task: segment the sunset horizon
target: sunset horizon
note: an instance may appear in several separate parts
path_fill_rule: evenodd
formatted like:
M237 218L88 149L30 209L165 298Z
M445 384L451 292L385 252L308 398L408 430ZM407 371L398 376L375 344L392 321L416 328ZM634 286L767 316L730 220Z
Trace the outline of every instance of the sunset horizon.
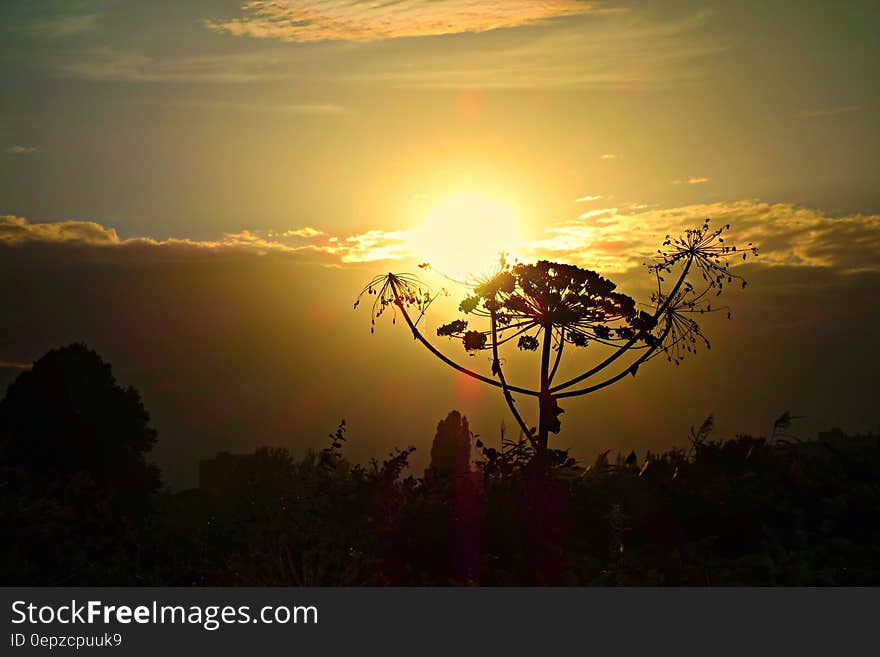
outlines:
M8 549L6 575L17 583L186 586L876 585L873 507L877 484L880 251L880 7L877 2L698 2L694 0L190 0L49 0L0 6L0 67L7 91L0 103L0 462L2 506L25 538Z
M284 433L307 428L312 446L344 416L367 443L374 441L368 387L353 386L346 402L329 399L309 384L315 410L293 424L289 418L302 392L285 401L284 390L327 378L276 333L299 302L328 325L286 329L334 364L343 358L363 372L374 357L391 363L368 371L390 385L408 371L432 382L419 432L426 441L432 425L453 407L469 415L485 436L496 432L507 414L479 391L462 395L415 353L390 353L344 312L365 280L381 271L419 271L437 289L492 271L501 252L511 261L555 260L598 271L635 295L650 285L643 268L664 238L710 218L715 226L731 224L733 240L760 246L760 258L740 266L753 288L728 300L735 320L719 329L741 336L747 348L719 337L713 362L694 360L681 396L695 395L690 381L717 370L718 394L701 391L694 402L654 405L650 383L614 393L604 407L638 399L645 419L584 416L593 439L571 436L564 444L582 452L668 446L711 412L728 433L758 431L787 409L801 416L805 435L839 426L858 432L878 427L859 384L828 389L832 404L785 370L808 366L810 379L861 377L835 338L803 359L792 343L821 341L848 321L857 342L872 334L853 301L875 289L880 238L877 145L877 89L868 65L877 52L858 2L841 6L828 21L819 7L806 7L789 27L785 14L681 3L483 3L471 14L456 0L431 4L410 0L388 14L365 4L197 2L167 12L160 3L138 12L105 1L5 6L6 71L19 90L4 101L0 233L4 265L14 277L43 262L38 287L14 304L17 329L6 332L0 359L5 380L50 348L81 339L109 355L152 400L163 434L178 443L196 420L204 437L182 451L172 480L192 482L197 459L219 450L257 447L244 436L255 423L266 428L265 443L290 444ZM203 354L178 322L203 322L193 312L207 313L232 332L228 368L206 354L201 367L277 382L245 406L220 390L191 395L197 407L219 404L232 414L215 427L209 414L185 422L174 404L183 396L149 367L151 346L121 338L135 321L161 343ZM49 290L83 277L71 295L104 295L91 327L69 315L35 329ZM777 389L757 396L739 386L759 344L778 343L777 357L760 359ZM154 300L149 308L119 298L91 273L105 268L130 278ZM241 272L206 291L215 268ZM645 440L653 420L664 438ZM266 368L279 357L286 369ZM800 305L784 290L799 290ZM877 355L870 340L859 348ZM261 341L278 356L261 353Z

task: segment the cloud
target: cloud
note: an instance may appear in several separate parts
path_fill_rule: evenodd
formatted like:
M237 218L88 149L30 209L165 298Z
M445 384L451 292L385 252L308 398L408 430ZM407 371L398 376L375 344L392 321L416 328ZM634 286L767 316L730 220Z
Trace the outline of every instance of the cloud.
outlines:
M106 245L119 244L120 240L115 230L105 228L97 223L85 221L65 221L49 223L29 223L26 219L13 216L0 216L0 244L18 244L34 242L65 243L71 243L93 245Z
M275 58L259 52L174 57L160 58L146 55L138 52L103 46L79 51L58 63L59 70L67 76L96 81L243 83L283 79L285 75L280 69L280 62Z
M857 112L861 110L861 106L843 106L831 108L799 112L793 116L796 118L817 118Z
M880 215L860 215L832 216L818 209L806 208L788 203L769 203L754 199L653 209L638 205L598 208L547 227L541 237L513 247L514 255L526 261L542 258L568 262L608 273L622 272L638 267L653 256L667 234L677 234L710 218L714 225L731 224L729 243L744 246L751 242L761 250L756 263L775 268L827 268L842 274L880 271ZM313 227L276 231L245 231L225 233L215 240L120 238L114 229L89 221L67 221L52 223L31 223L20 217L0 216L0 245L12 248L45 245L68 248L69 255L88 246L89 258L121 254L176 258L228 255L293 257L305 262L334 266L384 261L402 261L416 258L411 231L372 229L353 234L331 234Z
M415 257L410 245L409 237L406 231L394 231L370 230L365 233L345 238L317 248L327 253L338 256L342 263L350 263L371 262L381 260L397 260Z
M339 105L331 103L300 103L296 104L291 104L283 105L278 108L282 111L288 111L295 114L306 115L325 115L329 116L336 115L345 114L349 112L349 108ZM275 106L269 105L264 107L269 110L276 110Z
M709 13L701 12L674 18L657 18L636 10L593 12L579 20L561 22L546 29L527 29L520 33L500 32L473 38L460 38L453 47L417 48L404 43L376 45L370 49L370 56L356 62L354 70L346 71L343 80L386 83L402 87L430 88L531 89L558 88L633 89L654 87L666 89L692 83L705 77L710 57L730 47L728 40L707 37ZM607 153L606 159L612 159L615 154Z
M93 30L98 22L99 14L84 14L80 15L59 16L33 21L27 25L21 30L31 35L52 38L62 38L76 35Z
M274 114L288 114L310 116L339 116L351 113L351 108L331 102L296 103L272 102L235 102L220 100L193 100L177 98L173 99L163 98L152 101L138 100L138 103L151 102L159 105L204 110L227 110L245 112L254 112ZM210 77L207 81L212 81Z
M705 78L711 57L731 47L729 39L707 37L712 12L701 11L682 16L658 18L642 10L595 11L579 20L561 22L548 29L531 29L515 34L501 32L485 37L459 40L452 49L439 45L431 50L408 48L405 44L377 46L371 49L370 57L357 62L355 70L346 72L343 81L383 82L402 87L450 89L454 88L507 89L582 88L625 90L653 87L665 89L693 83ZM605 153L601 158L609 160L618 156L613 153Z
M523 0L398 0L390 2L373 2L361 0L309 0L295 2L291 0L256 0L243 5L244 17L216 20L206 20L204 24L210 30L231 35L296 42L310 42L330 40L363 41L487 31L500 28L519 27L552 18L581 15L597 11L593 4L577 0L546 0L540 3Z
M524 255L533 258L558 259L603 271L619 272L636 267L652 256L667 234L675 234L699 224L708 216L715 225L731 224L731 243L742 246L750 242L759 247L760 255L755 262L774 267L814 267L831 268L846 274L868 271L880 273L880 215L851 215L836 217L817 209L805 208L789 203L769 203L758 200L742 200L662 209L608 208L585 213L582 217L546 228L546 238L526 244Z
M295 237L312 238L324 235L324 232L308 226L303 228L285 231L281 233L281 236L286 237Z
M690 178L673 180L671 183L676 185L683 184L695 185L708 183L710 179L706 177L692 177Z
M580 203L591 202L599 200L603 197L599 195L588 195L586 196L580 197L575 200L575 202Z
M413 257L406 231L386 231L375 229L348 236L331 236L323 231L310 227L280 231L261 232L246 230L224 234L216 240L194 240L186 238L174 238L159 240L148 237L120 238L115 230L90 221L67 221L43 223L32 223L22 217L0 216L0 246L19 247L46 245L91 248L87 255L91 257L107 257L119 254L179 257L210 257L217 255L293 256L324 264L350 264Z
M600 155L600 159L605 160L617 159L615 158L618 157L614 154L608 153Z
M707 37L707 12L659 18L637 9L615 9L579 0L553 0L538 3L521 0L401 0L381 3L362 0L313 0L309 2L249 2L241 17L205 23L216 32L290 40L325 41L331 37L344 40L291 49L274 43L209 53L144 50L146 43L136 39L131 46L99 44L69 50L49 49L44 62L63 76L94 81L156 82L234 84L281 81L325 81L335 84L381 84L405 88L543 89L550 88L642 89L651 86L666 89L704 78L710 57L730 46L724 39ZM299 114L341 114L346 108L320 102L286 107ZM465 33L455 40L424 46L419 41L389 37L450 34ZM530 30L496 30L496 28L530 24ZM264 103L262 109L278 111L286 108ZM544 19L565 16L569 19L549 22ZM296 21L302 11L310 18Z
M24 155L31 154L39 152L39 148L32 146L13 145L4 149L4 153L11 155Z
M588 211L581 214L578 218L581 219L591 219L606 216L612 216L616 214L618 208L603 208Z

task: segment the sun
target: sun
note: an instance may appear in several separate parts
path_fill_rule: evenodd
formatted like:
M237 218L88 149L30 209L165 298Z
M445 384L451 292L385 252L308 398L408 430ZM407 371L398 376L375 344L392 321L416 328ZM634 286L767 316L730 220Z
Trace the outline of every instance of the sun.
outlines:
M490 270L496 265L501 253L510 254L515 252L521 240L520 230L516 215L510 206L493 198L476 194L465 194L452 197L433 207L426 215L421 225L410 231L410 247L417 257L429 263L433 269L456 278L465 279Z

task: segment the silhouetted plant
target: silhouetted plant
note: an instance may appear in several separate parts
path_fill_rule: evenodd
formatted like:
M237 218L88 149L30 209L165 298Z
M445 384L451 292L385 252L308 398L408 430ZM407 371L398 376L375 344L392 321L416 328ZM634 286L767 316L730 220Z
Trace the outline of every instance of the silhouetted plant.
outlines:
M642 364L661 354L676 365L699 346L710 346L693 316L722 309L710 303L734 279L745 287L745 281L728 267L730 258L758 254L751 244L743 251L725 243L723 235L730 225L713 230L707 222L677 238L667 236L655 259L646 265L657 285L646 310L639 309L634 299L617 291L616 284L595 272L572 265L546 261L510 265L502 258L498 272L474 285L471 293L458 307L463 316L437 328L437 336L460 339L466 352L491 351L491 377L481 374L459 364L438 350L418 329L418 322L437 297L413 274L390 274L374 277L357 298L356 308L365 294L375 297L371 306L371 325L391 307L395 322L399 311L417 341L444 363L484 383L500 388L509 408L537 457L546 456L549 434L560 432L560 399L585 395L607 387L629 375L635 376ZM537 388L510 384L506 378L499 349L512 343L520 350L540 352L540 374ZM565 382L553 384L566 346L582 349L594 343L609 347L611 353L597 364ZM516 405L514 393L537 398L539 419L537 427L529 427ZM665 278L674 275L671 288Z

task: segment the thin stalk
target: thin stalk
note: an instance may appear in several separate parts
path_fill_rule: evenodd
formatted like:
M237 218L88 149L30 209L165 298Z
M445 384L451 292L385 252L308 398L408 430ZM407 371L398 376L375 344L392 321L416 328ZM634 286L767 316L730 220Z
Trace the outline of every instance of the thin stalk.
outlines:
M550 373L548 383L551 383L555 376L560 363L565 342L565 338L564 333L560 330L559 346L558 346L556 355L554 363Z
M546 399L549 394L550 381L549 376L549 369L550 353L552 345L552 326L545 326L542 347L540 381L540 398L539 429L538 442L542 450L547 448L549 431L548 429L547 406Z
M520 427L523 433L529 440L536 449L537 447L534 437L516 408L515 403L505 379L501 365L498 353L497 326L496 321L496 312L493 307L491 314L491 327L493 359L493 372L497 374L503 390L505 400L510 410Z
M456 363L446 356L430 343L418 330L407 312L405 307L399 297L396 286L392 285L395 294L396 304L401 312L415 339L422 343L433 355L454 369L480 381L496 387L503 388L499 382L472 371ZM540 394L536 391L515 386L507 386L511 392L537 397Z
M657 350L670 331L672 326L672 322L668 321L667 325L658 341L656 345L649 350L627 368L618 374L603 382L589 387L554 395L558 398L564 398L584 395L606 387L618 381L624 377L646 360Z

